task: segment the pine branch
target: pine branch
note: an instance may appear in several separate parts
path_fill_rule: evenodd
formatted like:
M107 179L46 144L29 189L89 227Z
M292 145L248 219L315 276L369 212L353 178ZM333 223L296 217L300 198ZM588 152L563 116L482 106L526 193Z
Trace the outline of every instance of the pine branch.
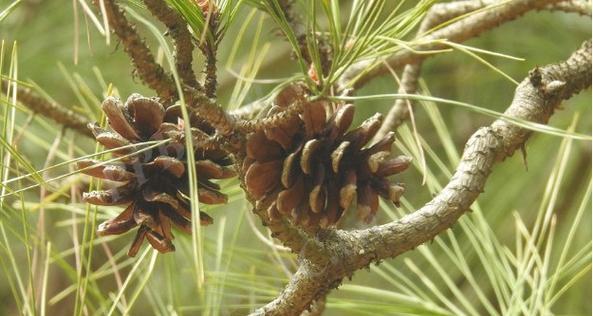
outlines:
M193 88L201 89L200 85L197 81L196 76L192 68L192 62L193 58L192 54L194 47L192 41L192 37L183 18L174 10L169 7L164 1L158 0L144 0L144 2L151 13L161 21L168 29L169 33L173 39L175 44L175 50L176 68L180 78L182 79L183 83Z
M153 90L164 100L166 104L170 104L177 99L177 91L173 79L157 62L144 41L136 31L135 27L127 19L122 9L116 4L114 0L94 0L99 7L99 1L103 1L107 18L113 31L120 39L125 51L131 58L137 72L144 83Z
M471 0L435 4L427 13L419 28L417 38L421 38L428 31L442 23L455 18L497 3L497 1ZM380 129L374 139L379 139L387 133L396 129L405 121L409 118L409 100L402 99L398 99L388 113ZM409 64L405 65L402 76L398 93L407 94L414 94L417 90L423 59L420 59ZM591 6L589 2L574 0L547 5L542 9L561 11L591 16Z
M433 28L449 20L482 8L488 5L495 3L495 1L468 0L462 1L436 4L429 9L418 30L416 38L420 38ZM409 115L409 106L412 101L404 99L397 99L385 118L381 127L375 136L374 140L380 139L389 132L396 129L408 119ZM418 82L421 72L423 60L421 60L405 65L398 90L398 93L405 94L412 94L416 93L418 86Z
M463 0L454 2L435 4L427 13L419 29L417 39L430 40L447 38L452 41L461 42L480 35L484 32L496 27L501 24L515 19L534 9L548 9L568 6L561 0L543 0L544 4L536 0L515 0L503 6L496 7L482 13L473 15L447 26L439 30L427 35L427 31L440 24L454 18L499 2L495 0ZM361 62L351 66L337 83L338 89L343 94L351 90L349 86L351 83L356 88L360 88L374 78L388 73L389 69L382 61L371 60ZM411 68L404 71L402 78L402 86L398 92L403 93L414 93L417 88L417 81L420 74L420 66L423 60L431 55L416 54L410 51L403 51L390 57L386 61L390 68L396 69L409 65L418 65L417 69ZM406 101L398 100L396 104L387 115L382 128L377 134L378 137L395 128L405 121L408 117L408 109ZM236 110L236 114L242 117L247 117L262 108L263 104L252 104L249 108ZM448 48L438 44L424 44L416 50L430 50ZM409 75L417 72L413 78ZM549 5L544 3L555 2ZM513 6L509 10L507 6Z
M547 6L546 9L554 11L563 11L569 13L575 13L580 15L587 16L591 17L592 13L592 7L590 1L580 0L569 0L562 2L558 3Z
M375 136L374 135L373 141L380 139L390 132L395 130L409 118L410 113L409 113L412 102L411 100L403 99L397 99L387 114L380 128ZM422 61L418 61L418 62L405 65L399 84L398 93L401 94L412 94L416 93L418 86L418 82L421 72Z
M279 123L294 117L298 115L302 112L303 108L303 104L298 102L289 106L283 111L270 116L258 119L248 120L250 119L242 120L237 124L237 129L244 133L250 133L259 130L267 129L279 125Z
M302 20L302 18L298 13L295 8L295 0L279 0L278 3L282 9L283 12L298 42L301 56L310 64L312 61L307 47L306 38L306 28Z
M121 40L125 50L131 58L142 80L160 96L164 101L165 105L170 105L173 101L178 99L175 85L172 78L155 60L152 54L133 26L127 20L122 9L112 0L103 0L105 4L105 9L108 20L114 31ZM184 93L187 103L195 115L199 115L200 119L216 129L219 135L223 137L227 137L233 135L235 131L235 121L233 117L225 112L214 100L205 95L201 91L191 87L184 87ZM165 21L163 14L158 15ZM182 63L187 64L187 57ZM167 23L172 22L167 18ZM159 5L155 5L157 9Z
M211 2L209 0L202 10L207 22L207 29L203 32L211 32L214 36L213 41L204 40L200 47L202 52L205 57L204 74L205 75L204 84L206 96L210 98L216 98L217 88L218 90L217 69L217 56L218 46L221 38L218 30L220 14L217 7Z
M217 56L216 58L217 51L217 47L208 47L211 45L207 45L207 47L203 50L206 60L205 59L204 72L205 76L204 83L205 91L207 96L211 98L215 98L217 90L218 83L217 82Z
M396 221L362 230L350 231L328 231L316 239L325 246L327 259L323 265L310 262L305 255L301 254L301 264L285 288L276 299L253 313L253 315L298 315L316 300L325 296L330 290L339 286L343 278L352 276L354 272L381 260L395 257L428 241L447 229L451 228L483 191L493 166L512 154L526 142L532 132L500 118L487 127L480 128L467 142L461 161L450 181L440 193L418 210ZM524 120L545 124L562 101L591 86L592 71L591 66L591 41L588 40L564 62L533 69L517 88L512 102L505 112L505 115Z
M222 107L217 104L215 100L207 97L203 92L188 88L184 93L188 105L192 111L192 115L197 115L199 119L213 127L217 131L218 135L227 139L233 136L237 131L237 121L234 116L227 113Z
M103 0L107 17L111 26L120 39L126 52L131 58L142 80L160 96L166 105L171 105L177 98L177 90L171 76L155 61L154 57L135 29L126 18L122 9L112 0ZM218 135L228 140L235 132L235 119L224 111L214 100L190 85L184 88L184 93L186 100L194 115L198 115L200 119L216 129ZM162 12L157 15L167 26L174 25L179 30L179 21L173 23L173 17ZM187 67L188 57L178 56L178 65L183 63L182 68ZM183 55L189 53L185 47L184 38L178 51L183 50ZM153 9L160 9L159 4L147 0L147 5L154 6ZM204 90L209 92L208 83ZM186 71L185 76L191 76ZM180 45L179 40L176 45Z
M448 48L445 44L433 41L445 39L449 41L459 43L482 34L484 32L504 23L515 19L534 9L541 9L547 6L561 2L563 0L513 0L484 12L477 13L461 20L444 27L421 38L420 44L414 47L416 51L422 51L439 50ZM427 58L427 54L418 54L409 50L403 50L382 60L371 60L358 62L350 67L338 81L338 90L343 91L351 87L358 88L362 86L374 78L388 73L389 68L398 69L407 64L411 64ZM490 3L491 0L483 1ZM385 62L389 67L385 66Z
M89 137L93 137L91 131L86 127L90 122L87 118L75 112L56 102L48 100L29 88L17 86L17 100L33 112L53 120L58 123L68 128L72 129L81 134ZM4 94L10 85L9 81L2 79L0 82L0 89Z

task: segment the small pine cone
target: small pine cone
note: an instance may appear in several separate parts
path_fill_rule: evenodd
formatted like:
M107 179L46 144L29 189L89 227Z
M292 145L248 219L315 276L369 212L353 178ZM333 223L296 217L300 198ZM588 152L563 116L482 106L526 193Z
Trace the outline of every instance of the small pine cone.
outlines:
M247 157L243 163L242 170L247 191L258 201L269 201L268 215L273 219L279 216L289 216L293 222L310 231L335 225L356 198L357 213L360 219L369 222L378 210L380 196L399 205L399 199L404 191L402 184L393 184L388 180L389 176L402 172L409 166L410 158L403 156L390 158L391 147L395 139L394 133L390 133L372 145L366 145L376 133L382 123L382 117L379 113L368 119L355 129L348 131L354 117L354 106L349 104L335 104L324 101L315 101L304 104L304 111L301 116L284 122L280 126L255 132L249 136L247 143Z
M107 190L87 192L83 196L83 200L94 205L126 205L124 211L117 216L99 225L97 231L99 235L121 234L139 226L128 255L135 257L145 238L156 249L162 253L174 251L172 225L187 233L191 233L191 217L184 132L182 122L174 112L176 108L171 106L166 112L162 105L154 99L144 97L133 93L123 105L117 98L109 97L102 103L102 108L106 115L111 130L104 129L95 124L89 125L97 141L108 149L116 149L111 154L122 159L114 163L100 165L101 161L90 159L78 161L78 167L84 174L125 184ZM228 154L220 150L215 150L196 148L195 154L198 177L198 194L200 202L211 204L226 203L227 197L219 191L220 187L209 179L222 179L234 176L234 171L227 166L233 164ZM163 140L170 139L168 143L137 153L148 146L142 142ZM202 139L209 136L198 128L191 128L193 140ZM200 212L200 224L205 225L212 223L212 218L205 213ZM165 121L168 120L178 120L178 124Z

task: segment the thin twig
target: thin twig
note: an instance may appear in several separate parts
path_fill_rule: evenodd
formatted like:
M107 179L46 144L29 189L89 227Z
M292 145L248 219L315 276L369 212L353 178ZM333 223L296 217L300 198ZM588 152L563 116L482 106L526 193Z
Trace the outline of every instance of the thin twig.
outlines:
M373 139L373 142L383 137L389 132L394 130L402 124L409 118L412 101L405 99L397 99L387 114L379 130ZM421 70L422 61L418 61L417 63L412 63L405 66L401 78L398 93L403 94L412 94L416 93Z
M206 45L209 46L203 50L206 60L205 59L204 72L205 77L204 80L204 86L206 94L209 98L216 98L217 86L217 56L216 58L217 47L209 47L211 45Z
M416 38L420 38L427 32L436 26L447 21L457 17L482 8L490 4L485 1L475 0L462 1L436 4L429 9L418 30ZM385 118L381 127L373 139L376 140L381 139L389 132L396 129L408 119L412 101L405 99L397 99ZM416 93L418 86L418 80L420 76L423 59L418 61L405 65L398 90L398 93L407 94L412 94Z
M56 102L48 100L44 98L28 87L17 86L17 99L21 104L30 109L34 113L39 114L52 120L85 136L92 137L92 134L86 125L90 122L86 117L75 112ZM0 90L5 91L10 83L6 80L2 79L0 81Z
M496 5L497 1L471 0L435 4L427 13L419 28L417 38L420 38L433 28L447 21L455 18L486 7L490 5ZM394 130L409 118L410 101L405 99L397 99L387 115L379 131L375 136L375 139L379 139L390 131ZM417 90L423 59L420 59L405 66L402 75L401 83L397 93L405 94L414 94ZM562 11L591 16L591 3L584 1L573 0L553 4L545 6L544 9Z
M287 109L267 117L257 119L249 120L242 120L238 122L237 128L244 133L249 133L257 130L261 130L269 128L274 126L278 126L282 122L298 115L302 112L303 108L303 104L298 102L291 104Z
M295 0L280 0L278 2L290 26L294 33L299 45L300 55L308 62L306 63L311 63L312 61L308 51L306 40L306 28L302 20L302 18L298 13L295 8Z
M534 9L541 9L548 5L562 2L562 0L513 0L484 12L477 13L442 28L422 37L414 48L417 51L424 51L441 50L449 47L441 42L435 42L435 40L447 39L449 41L458 43L477 36L488 30L493 28L501 24L515 19ZM382 60L365 60L352 65L344 74L340 79L338 83L338 90L342 91L352 87L357 88L361 87L372 79L387 73L388 69L383 64ZM391 68L398 69L404 65L417 62L426 58L431 55L419 54L410 50L403 50L384 59ZM491 0L485 2L490 3Z
M208 11L203 13L206 13L207 28L202 32L209 32L213 34L214 38L212 42L204 39L201 44L200 48L205 57L204 72L204 84L206 96L210 98L216 98L217 88L218 90L217 69L217 52L220 39L218 36L219 17L220 14L214 4L210 2Z
M455 173L442 191L420 209L396 221L383 225L355 231L328 231L315 239L326 249L324 264L316 264L308 258L306 253L301 253L301 264L285 288L276 299L256 311L252 315L298 315L316 300L325 297L330 290L339 286L343 278L352 276L354 272L371 264L387 258L395 257L428 241L447 229L451 228L483 191L493 166L512 154L526 142L532 132L500 118L487 127L480 128L467 142L464 152ZM591 41L589 40L564 62L534 69L517 87L513 101L504 114L518 119L545 124L562 101L591 86Z
M151 13L161 21L167 28L169 33L173 39L175 44L175 50L176 68L178 73L184 84L197 89L202 89L192 68L192 64L193 58L192 54L194 47L192 40L192 36L187 28L187 25L181 16L174 10L167 5L165 1L157 0L144 0L144 2Z
M131 58L137 72L143 82L152 89L165 101L166 105L170 104L177 99L177 91L173 79L156 61L153 55L144 41L136 31L135 27L127 19L122 9L116 4L114 0L95 0L98 6L100 2L104 3L105 12L111 28L120 39L125 51Z

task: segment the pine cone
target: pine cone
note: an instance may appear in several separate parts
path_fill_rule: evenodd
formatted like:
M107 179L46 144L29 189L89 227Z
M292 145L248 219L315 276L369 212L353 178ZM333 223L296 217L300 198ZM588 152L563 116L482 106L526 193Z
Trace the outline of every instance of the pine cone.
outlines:
M127 205L123 212L116 217L99 225L97 232L100 235L122 234L139 225L136 236L128 252L128 256L135 256L146 237L152 247L162 253L174 251L171 228L172 224L184 232L191 233L191 218L184 133L182 123L179 119L174 106L165 111L164 107L154 99L143 97L137 94L132 94L124 105L116 98L110 97L103 102L102 108L106 115L111 130L104 129L95 124L89 126L98 142L108 149L115 149L112 154L122 159L114 163L99 165L101 161L89 159L78 161L78 167L84 173L92 176L126 184L108 190L87 192L83 196L84 201L97 205ZM198 177L198 194L200 202L211 204L226 203L227 196L219 192L220 187L209 180L233 177L235 173L228 167L232 162L228 154L220 150L207 150L196 148L195 154ZM169 143L138 153L136 151L150 147L142 142L169 139ZM209 136L198 128L191 128L193 139L202 139ZM205 225L212 223L212 218L200 211L200 224ZM165 121L179 120L177 124Z
M249 136L247 143L247 156L242 167L246 188L254 198L261 201L271 199L268 215L273 219L282 216L290 216L293 222L311 231L335 225L357 196L358 217L367 222L371 220L377 211L380 196L398 205L404 190L402 184L392 184L387 177L401 172L409 166L410 158L403 156L390 158L391 147L394 141L394 133L390 133L377 142L369 146L365 146L378 130L382 121L382 117L379 113L364 122L358 128L348 131L354 117L354 106L349 104L339 105L323 101L317 101L304 104L304 111L302 115L286 121L280 126L255 132ZM330 117L327 113L333 113Z

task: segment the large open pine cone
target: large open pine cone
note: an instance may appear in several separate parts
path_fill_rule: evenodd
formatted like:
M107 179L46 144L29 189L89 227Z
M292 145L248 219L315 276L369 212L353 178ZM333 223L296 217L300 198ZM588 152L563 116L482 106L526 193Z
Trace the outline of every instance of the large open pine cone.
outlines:
M243 164L244 179L247 190L257 200L273 199L267 214L273 219L282 216L289 216L293 222L309 230L335 225L356 198L357 211L359 218L367 222L372 219L378 208L380 196L398 205L404 190L402 184L393 184L387 178L404 170L409 166L410 158L403 156L390 158L391 148L394 141L394 134L390 133L377 142L365 147L367 143L376 133L382 123L382 117L379 113L368 119L355 129L348 131L354 117L354 106L349 104L336 104L324 101L315 101L304 104L304 111L302 115L285 121L283 125L255 132L247 140L247 157Z
M127 205L123 212L116 217L99 225L97 231L99 235L121 234L139 226L136 236L128 253L131 257L136 255L145 238L156 249L162 253L173 251L171 224L185 232L191 233L191 219L183 122L178 119L175 108L165 109L156 99L148 98L133 93L124 105L116 98L110 97L103 102L102 106L112 130L106 130L93 123L89 126L98 142L108 149L117 149L111 153L121 159L116 162L100 165L101 161L89 159L78 162L78 167L83 173L100 178L125 183L124 185L106 190L84 193L83 198L86 202L97 205ZM228 166L233 162L225 151L195 148L196 169L198 174L198 194L200 202L211 204L226 203L227 197L219 191L219 186L209 180L233 177L234 173ZM138 151L149 146L141 142L163 140L170 139L170 141L157 147L138 153ZM202 139L208 135L196 128L191 128L193 140ZM210 224L212 220L207 214L200 212L200 221L202 225Z

